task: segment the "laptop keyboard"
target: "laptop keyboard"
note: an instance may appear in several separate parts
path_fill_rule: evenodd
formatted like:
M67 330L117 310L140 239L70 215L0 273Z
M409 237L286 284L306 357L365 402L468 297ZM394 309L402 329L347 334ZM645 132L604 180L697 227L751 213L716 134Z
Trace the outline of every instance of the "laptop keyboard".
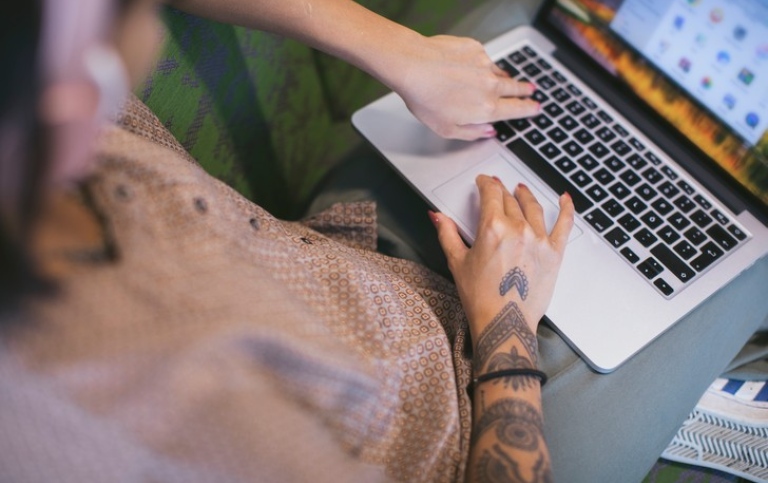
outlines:
M530 46L526 45L496 62L515 79L533 82L538 87L532 98L541 103L542 111L537 117L496 122L497 139L535 172L558 193L568 192L573 199L577 212L608 244L664 297L672 298L700 275L749 239L750 235L720 206L698 190L692 181L632 134L633 128L616 114L609 114L602 99L591 97Z

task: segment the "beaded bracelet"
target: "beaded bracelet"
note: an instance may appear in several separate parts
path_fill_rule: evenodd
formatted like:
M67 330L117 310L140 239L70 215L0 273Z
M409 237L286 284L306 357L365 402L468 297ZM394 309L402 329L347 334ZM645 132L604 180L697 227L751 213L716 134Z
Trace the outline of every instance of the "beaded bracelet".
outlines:
M515 376L530 376L538 378L540 382L540 386L542 386L547 382L548 378L544 372L536 369L528 368L518 368L516 369L509 369L492 372L484 374L473 379L473 386L477 386L478 384L486 381L504 377Z

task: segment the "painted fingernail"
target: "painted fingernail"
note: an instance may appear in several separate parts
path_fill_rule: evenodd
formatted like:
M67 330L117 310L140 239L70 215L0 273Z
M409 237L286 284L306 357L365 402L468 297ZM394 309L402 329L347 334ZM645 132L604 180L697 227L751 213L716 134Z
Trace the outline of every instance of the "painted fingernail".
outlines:
M428 210L428 215L430 220L436 228L439 224L439 219L436 214L436 213L431 210Z
M541 104L542 103L538 102L536 104L536 112L541 112L542 106L541 108Z
M528 189L527 185L523 183L518 183L518 188Z
M496 129L492 127L490 128L488 128L485 132L485 136L489 138L494 137L496 137L497 133Z
M493 179L497 182L501 184L501 182L500 177L499 179L496 175L492 176L492 180Z

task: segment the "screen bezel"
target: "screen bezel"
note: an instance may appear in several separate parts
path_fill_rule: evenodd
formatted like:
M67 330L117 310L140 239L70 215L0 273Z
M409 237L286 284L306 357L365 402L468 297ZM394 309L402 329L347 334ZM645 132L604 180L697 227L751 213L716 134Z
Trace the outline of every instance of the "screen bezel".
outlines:
M556 7L557 0L544 0L541 5L533 21L533 26L547 37L557 48L554 56L569 68L579 65L590 71L598 70L609 74L600 76L600 86L596 91L607 87L622 99L622 103L612 103L612 106L624 115L639 113L657 127L651 137L661 149L668 153L672 151L684 153L684 157L676 156L672 157L696 179L715 194L722 193L724 187L734 192L743 206L736 206L732 203L727 204L737 214L743 209L748 209L764 223L768 225L768 205L754 193L741 183L716 161L680 132L677 127L653 109L627 85L612 75L592 57L581 49L568 37L549 21L551 10ZM592 76L579 76L582 81L594 88ZM634 123L645 134L649 134L642 122ZM682 94L687 94L663 73L659 71L671 84L675 85ZM694 99L693 101L706 112L711 112ZM637 52L632 46L622 41L627 49Z

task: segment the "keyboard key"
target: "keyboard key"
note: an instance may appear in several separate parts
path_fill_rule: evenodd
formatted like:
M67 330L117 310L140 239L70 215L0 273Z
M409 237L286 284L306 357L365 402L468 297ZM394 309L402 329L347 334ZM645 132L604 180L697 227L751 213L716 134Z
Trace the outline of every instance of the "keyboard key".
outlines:
M711 203L705 198L701 195L698 194L694 196L694 201L700 205L704 210L710 210L712 207Z
M614 124L613 128L616 133L620 135L618 136L624 137L628 137L629 133L624 127L619 124Z
M663 198L658 198L660 199L655 200L651 205L660 215L665 216L673 210L673 206Z
M602 158L611 152L602 143L598 141L593 144L589 147L589 151L593 153L597 158Z
M638 171L644 167L647 163L639 154L634 153L627 158L627 163L631 166Z
M565 117L559 120L560 125L565 129L569 131L570 131L579 126L578 122L570 116L565 116Z
M620 247L626 243L632 238L619 227L615 227L604 236L607 241L616 248Z
M603 211L597 208L584 216L585 221L586 221L595 228L595 230L601 233L611 226L614 222Z
M515 130L521 132L525 130L531 126L531 123L526 119L516 119L508 121L508 122Z
M656 197L657 193L649 184L644 183L635 190L635 191L643 200L648 201Z
M658 244L651 249L651 253L673 274L681 281L686 283L692 279L697 274L671 250L665 244Z
M508 56L508 59L512 61L515 64L521 64L527 61L527 59L525 55L518 51L515 51Z
M655 184L664 179L662 174L654 168L650 167L642 173L643 177L651 183Z
M557 71L553 71L551 74L554 79L560 83L563 84L567 82L567 80L561 73Z
M538 85L544 89L548 90L557 85L555 81L553 79L546 75L544 75L538 79Z
M711 212L711 214L718 222L719 223L724 226L728 224L729 223L729 219L721 212L716 209Z
M738 243L738 241L729 235L727 231L720 225L714 225L706 231L709 236L714 240L717 245L727 251L735 247Z
M622 199L632 193L622 182L617 182L609 188L609 191L614 194L615 198Z
M660 158L659 158L653 153L649 151L649 152L645 153L645 157L655 166L662 164L662 162Z
M544 70L549 70L553 67L544 59L539 59L537 62L538 65Z
M611 148L620 156L624 156L631 152L631 148L622 140L619 140L611 144Z
M527 140L533 145L537 145L541 143L546 140L544 136L539 130L533 129L524 135Z
M575 85L571 84L570 84L566 87L571 94L578 97L579 96L582 94L581 90L576 87Z
M597 108L598 106L588 97L584 96L582 99L582 102L588 109L593 110Z
M684 234L689 241L695 245L699 245L704 242L707 238L705 234L695 227L691 227L691 228L687 230Z
M710 242L702 247L702 251L700 255L691 261L691 266L696 270L700 272L706 269L721 257L724 253L714 242Z
M500 121L493 124L494 128L496 131L496 137L500 142L505 142L514 137L515 133L506 122Z
M621 179L629 186L633 186L642 180L641 179L640 176L633 171L628 169L623 172L619 177Z
M587 154L578 159L578 163L584 168L589 171L594 169L599 166L599 162L592 156Z
M537 53L530 47L528 46L524 46L522 49L522 50L526 55L527 57L532 58L537 57Z
M606 159L604 163L609 169L615 173L621 170L625 166L624 162L614 155L613 155Z
M578 186L582 188L590 184L592 180L587 174L580 170L570 177L574 182Z
M595 201L599 202L605 199L609 195L600 185L594 184L586 189L586 194Z
M589 144L595 137L585 128L581 128L572 135L580 142L585 145Z
M548 117L544 115L539 115L530 119L539 129L544 130L548 128L554 124L552 120Z
M690 215L691 220L697 225L702 228L708 226L713 220L708 214L701 210L698 210Z
M558 88L552 91L551 94L558 102L562 103L566 101L571 98L570 94L564 89L562 87L558 87Z
M662 172L671 180L676 180L678 177L677 173L668 166L664 165L661 169Z
M742 241L746 239L747 237L746 233L745 233L738 227L734 225L730 225L727 230L738 240Z
M560 155L561 151L558 147L553 144L554 143L549 142L544 145L540 148L541 152L546 158L551 160Z
M585 112L586 108L580 103L576 100L572 101L566 105L566 109L572 114L577 116Z
M604 126L596 131L597 136L604 142L608 143L609 142L616 138L616 135L609 128Z
M629 262L633 264L633 265L637 263L640 259L629 247L624 247L620 252Z
M501 59L496 62L497 66L509 74L513 78L517 77L520 73L518 69L511 64L511 63L504 59Z
M613 199L609 199L609 200L605 202L602 206L603 210L611 216L615 218L624 211L624 207L620 203Z
M650 228L655 230L657 228L663 223L663 219L661 217L651 210L641 216L641 220Z
M542 104L549 100L549 97L545 94L543 90L539 89L537 89L530 97L534 100Z
M680 180L677 184L679 188L683 190L684 192L690 196L694 195L695 191L692 186L691 186L686 182L684 180Z
M680 193L680 190L671 183L667 181L661 184L658 188L664 196L670 199L674 198L678 194Z
M697 252L697 250L685 240L683 240L674 247L674 251L679 254L682 258L687 260L694 256Z
M561 143L568 138L567 134L563 130L558 127L556 127L547 132L547 134L551 139L557 143Z
M594 129L595 128L600 124L600 120L594 115L592 113L588 113L588 114L582 117L581 121L584 125L590 129Z
M650 280L654 278L662 272L663 268L661 264L652 258L649 258L637 266L638 270L645 276Z
M507 148L512 152L525 164L532 170L559 195L568 192L573 200L577 212L582 213L593 206L593 202L588 198L555 168L522 139L519 138L507 144Z
M599 110L596 115L606 123L610 123L613 122L613 119L609 114L602 110Z
M637 232L634 236L637 241L641 243L645 248L649 247L658 241L657 237L650 231L646 228L643 228Z
M602 185L606 185L611 182L615 179L614 175L607 169L603 167L596 171L593 175L597 181L601 183Z
M584 148L574 141L570 141L562 146L564 150L569 156L576 157L584 151Z
M641 223L634 217L630 214L625 214L627 215L622 216L618 221L620 225L626 229L627 231L632 232L641 226Z
M638 140L633 137L629 139L629 144L633 146L636 150L641 151L645 150L645 146Z
M570 158L564 157L554 163L557 167L561 169L564 173L568 173L577 167L577 166Z
M657 278L653 283L664 295L669 296L673 294L674 290L665 280L661 278Z
M642 213L648 207L645 203L636 196L634 196L624 203L629 210L636 214Z
M552 103L550 103L545 106L544 106L543 110L552 117L555 118L562 114L564 111L558 104Z
M671 227L666 225L657 232L661 239L671 246L675 242L680 239L680 235Z
M682 230L691 224L690 220L679 212L676 212L668 218L669 223L678 230Z
M678 207L683 213L687 213L694 209L695 205L687 196L681 195L680 197L673 201L674 205Z

